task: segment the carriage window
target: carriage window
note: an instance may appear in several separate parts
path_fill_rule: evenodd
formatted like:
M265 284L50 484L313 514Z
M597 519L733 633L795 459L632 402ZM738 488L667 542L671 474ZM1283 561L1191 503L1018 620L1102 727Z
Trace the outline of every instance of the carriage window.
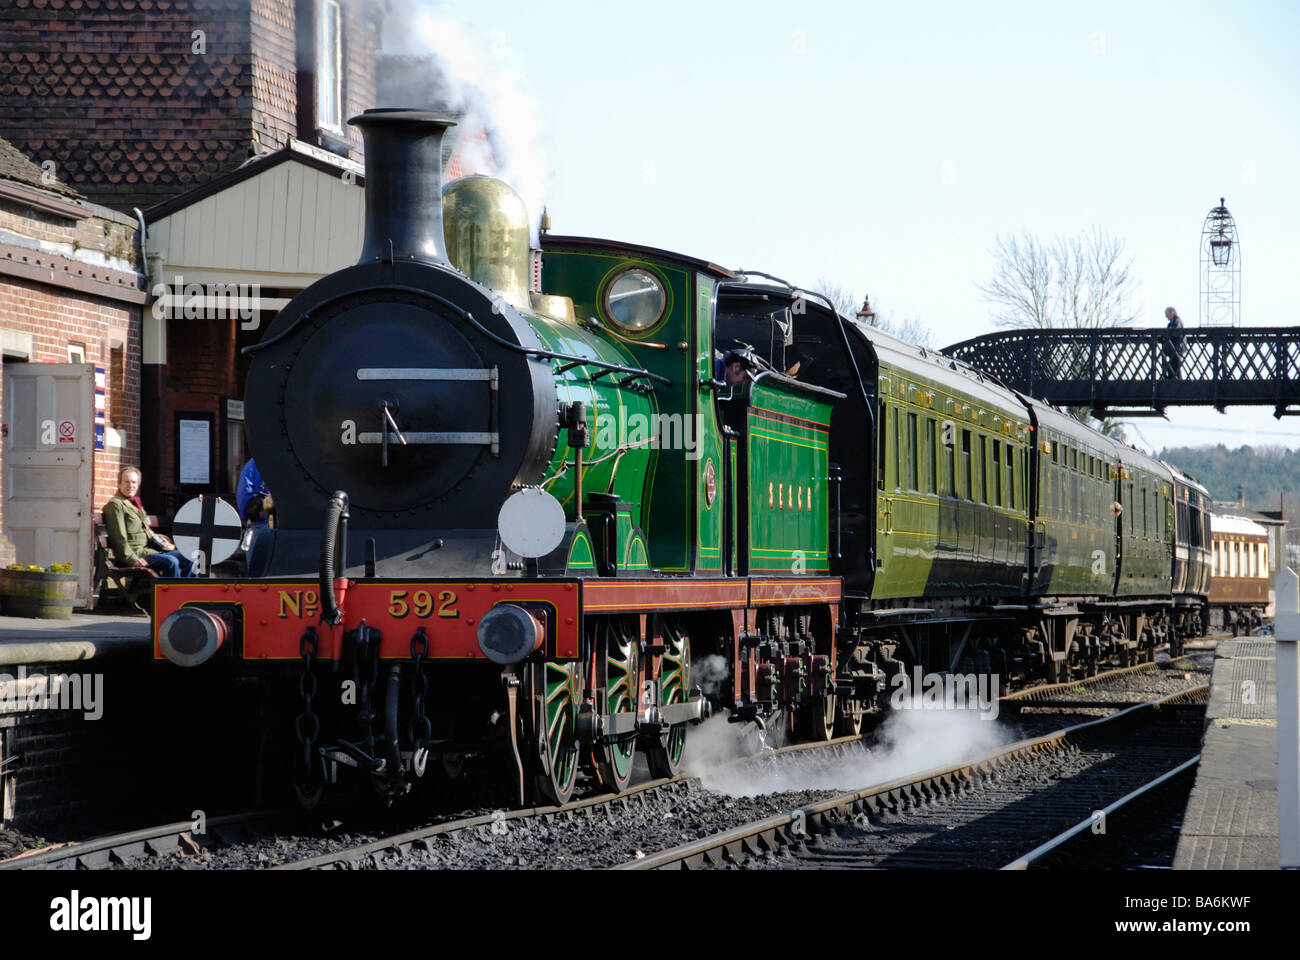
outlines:
M948 490L949 496L957 497L957 444L953 444L948 447Z
M894 473L894 483L895 489L901 488L903 476L903 440L901 428L901 411L897 408L893 409L893 443L895 472Z
M935 420L926 418L926 433L927 465L929 474L927 490L931 493L937 493L939 489L938 478L940 466L936 441Z
M962 451L963 467L962 471L964 486L961 494L967 499L973 499L974 493L972 482L972 465L971 434L969 430L962 429Z
M1007 476L1007 490L1008 504L1013 510L1016 504L1015 491L1014 464L1014 448L1009 442L1005 449Z
M989 440L981 436L979 446L980 458L979 471L979 475L981 479L981 499L985 504L990 503L988 485L988 459L987 452Z
M908 458L909 486L911 490L920 490L918 474L919 467L918 432L918 415L914 413L909 413L907 432Z
M878 448L877 464L878 478L878 489L885 490L885 470L887 446L885 408L882 401L879 405L877 420Z
M993 452L994 482L994 493L996 505L1001 506L1003 502L1003 469L1001 459L1001 442L998 440L992 440Z

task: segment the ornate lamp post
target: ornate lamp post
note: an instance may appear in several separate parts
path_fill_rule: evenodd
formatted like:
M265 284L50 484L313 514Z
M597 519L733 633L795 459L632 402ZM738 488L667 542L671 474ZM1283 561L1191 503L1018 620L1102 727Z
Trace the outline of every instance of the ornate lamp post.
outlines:
M1240 322L1240 279L1241 253L1235 222L1221 199L1218 206L1211 209L1204 223L1201 241L1200 262L1200 326L1238 326Z

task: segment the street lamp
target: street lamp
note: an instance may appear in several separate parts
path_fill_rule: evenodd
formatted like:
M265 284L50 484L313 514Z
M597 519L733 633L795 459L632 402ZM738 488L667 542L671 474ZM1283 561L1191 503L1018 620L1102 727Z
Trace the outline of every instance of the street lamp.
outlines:
M1240 272L1240 250L1235 223L1225 204L1225 199L1221 197L1219 205L1211 209L1205 220L1203 228L1201 250L1201 278L1200 323L1209 326L1236 326L1239 322L1240 300L1239 288Z
M1231 260L1233 241L1227 231L1233 227L1231 217L1224 205L1224 198L1221 197L1219 206L1211 211L1210 218L1217 227L1217 234L1210 239L1211 258L1215 266L1222 267L1228 266Z

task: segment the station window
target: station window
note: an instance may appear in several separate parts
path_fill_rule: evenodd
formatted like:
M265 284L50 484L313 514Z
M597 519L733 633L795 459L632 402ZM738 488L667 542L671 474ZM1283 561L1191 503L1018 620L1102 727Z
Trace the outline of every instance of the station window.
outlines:
M341 7L335 0L322 0L317 9L316 66L316 102L318 127L342 134L342 66Z

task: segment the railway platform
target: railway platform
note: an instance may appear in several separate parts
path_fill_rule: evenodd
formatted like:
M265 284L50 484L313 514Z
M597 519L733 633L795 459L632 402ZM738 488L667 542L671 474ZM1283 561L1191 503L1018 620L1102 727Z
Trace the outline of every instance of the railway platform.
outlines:
M51 664L118 656L147 657L150 651L150 620L144 617L73 613L70 620L41 619L22 617L0 616L0 669L25 664Z
M1216 650L1199 767L1186 809L1174 861L1175 870L1217 870L1275 869L1279 867L1277 788L1277 702L1275 642L1271 636L1222 640Z

